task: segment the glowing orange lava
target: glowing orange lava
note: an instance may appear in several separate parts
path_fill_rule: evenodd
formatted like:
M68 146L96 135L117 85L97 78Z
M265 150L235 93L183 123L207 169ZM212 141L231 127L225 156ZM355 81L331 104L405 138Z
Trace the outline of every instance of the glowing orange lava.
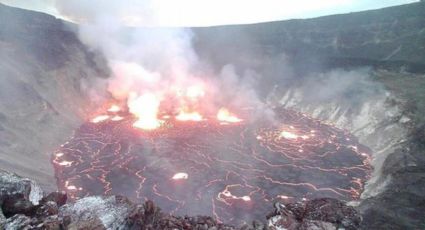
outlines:
M180 173L176 173L172 178L174 180L188 179L188 174L183 172L178 172Z
M62 166L69 167L67 166L71 166L72 162L70 161L64 161L57 163Z
M280 135L280 137L282 137L286 139L297 139L298 137L299 136L295 134L290 132L284 131L282 131Z
M128 102L129 111L139 119L133 124L133 128L134 127L146 130L152 130L160 127L163 122L156 117L158 113L160 104L160 100L155 94L151 93L146 93L140 96L136 95L137 94L131 93Z
M226 108L222 108L218 111L217 115L217 119L220 121L234 123L241 122L242 120L237 117L229 112Z
M130 113L128 108L122 106L119 113L101 113L110 115L106 122L95 124L85 124L75 131L74 136L53 153L52 161L58 181L58 189L67 192L69 199L73 200L90 195L102 195L125 194L135 202L146 199L155 200L168 211L181 216L191 212L197 206L202 214L213 216L222 222L240 224L256 218L262 218L269 213L273 203L278 202L283 203L323 197L327 197L350 201L358 199L371 170L369 150L364 146L360 145L353 136L345 132L293 111L275 108L275 120L271 121L267 120L246 124L250 114L243 113L244 121L239 123L221 122L217 117L219 110L202 104L206 97L192 103L186 100L186 90L181 90L181 99L151 91L133 95L126 100L134 113ZM158 131L134 131L133 122L140 118L149 119L161 125ZM194 117L202 122L180 121L175 118L183 110L187 120L191 117L185 114L198 113ZM230 109L223 114L232 116ZM111 104L106 104L105 112ZM119 118L123 121L114 121ZM225 123L230 125L219 125Z
M115 113L120 111L121 110L119 106L115 105L113 105L106 111Z
M183 121L202 121L203 119L202 115L198 112L190 112L180 111L180 113L176 116L176 120Z
M248 196L244 196L240 198L243 200L246 201L251 201L251 198Z
M67 182L66 180L65 185L65 187L69 190L81 190L81 187L80 189L78 188L74 185L70 185L68 180Z
M109 119L110 116L106 115L100 115L96 117L91 120L92 123L97 123L105 121L105 120Z
M218 199L222 200L226 203L229 204L227 200L243 200L243 201L247 202L251 201L251 197L249 195L245 195L240 197L232 194L229 190L230 189L233 187L238 187L241 185L237 184L233 184L235 185L230 185L226 186L225 190L219 193L218 195Z
M191 86L186 89L186 97L187 97L193 100L197 100L199 98L204 96L205 94L205 92L202 86L198 85L193 85L195 86Z
M123 117L119 116L114 116L114 117L110 119L113 121L119 121L125 119Z

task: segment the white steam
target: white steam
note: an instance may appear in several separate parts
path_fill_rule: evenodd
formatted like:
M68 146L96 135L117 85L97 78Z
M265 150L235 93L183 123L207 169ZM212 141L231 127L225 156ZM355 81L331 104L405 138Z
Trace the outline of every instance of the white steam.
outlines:
M142 27L147 25L158 24L158 13L152 1L137 1L131 0L108 2L97 0L91 1L75 0L69 1L57 0L56 5L61 14L79 23L79 36L83 43L96 50L100 50L106 58L113 75L108 81L107 89L115 98L120 100L129 99L130 95L154 94L158 98L163 99L173 90L177 92L182 88L186 89L198 85L206 86L206 94L202 109L209 112L216 111L224 104L235 107L235 109L250 107L261 103L252 87L256 78L256 73L247 71L239 76L231 65L225 65L220 73L215 73L204 63L198 57L192 46L193 33L189 28ZM138 27L129 27L135 25Z

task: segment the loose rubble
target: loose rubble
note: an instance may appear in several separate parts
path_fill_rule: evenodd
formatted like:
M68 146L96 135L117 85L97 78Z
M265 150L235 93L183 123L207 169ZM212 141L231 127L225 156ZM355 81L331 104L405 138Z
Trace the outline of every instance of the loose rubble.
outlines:
M287 230L298 229L335 229L354 230L359 228L361 221L361 217L355 209L336 199L330 198L320 198L302 202L293 203L285 205L280 203L275 203L275 212L268 216L268 225L269 229L274 230L289 229Z
M91 196L67 203L67 194L60 192L55 192L45 195L34 181L0 170L0 229L12 230L19 229L41 229L46 230L77 229L128 229L133 230L144 229L148 230L159 229L169 230L180 229L219 230L261 230L265 229L274 230L293 230L298 229L302 230L339 229L351 230L359 227L361 218L355 209L335 199L327 198L318 199L302 202L286 204L278 203L274 205L275 210L267 217L267 223L257 220L243 226L235 227L217 222L214 218L206 216L175 216L164 213L151 201L147 201L143 204L137 204L133 203L123 196ZM35 191L38 196L33 196Z

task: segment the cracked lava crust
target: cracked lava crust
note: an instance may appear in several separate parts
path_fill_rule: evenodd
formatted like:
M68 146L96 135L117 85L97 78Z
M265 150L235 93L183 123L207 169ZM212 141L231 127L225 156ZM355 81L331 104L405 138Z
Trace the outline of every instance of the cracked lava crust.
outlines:
M54 154L52 159L59 189L67 192L72 200L89 195L116 194L124 195L137 202L152 200L164 210L177 215L209 215L224 223L238 224L256 219L264 219L275 201L279 201L284 203L321 197L329 197L349 201L358 199L371 170L370 163L370 151L367 147L360 145L351 134L296 112L279 108L275 110L277 122L263 122L249 123L245 122L225 123L210 118L200 121L179 121L167 115L164 123L158 129L145 131L132 126L135 120L134 116L124 111L112 110L105 115L82 125L68 142L62 145Z

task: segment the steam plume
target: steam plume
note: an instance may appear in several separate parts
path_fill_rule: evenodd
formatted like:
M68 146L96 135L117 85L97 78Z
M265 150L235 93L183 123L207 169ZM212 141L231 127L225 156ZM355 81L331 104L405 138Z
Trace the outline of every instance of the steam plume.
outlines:
M122 100L131 98L130 95L141 95L146 93L153 94L161 100L167 97L170 90L178 90L198 85L204 85L207 91L202 106L204 111L217 111L222 104L229 105L239 108L253 107L254 104L261 104L252 86L257 74L251 71L247 71L239 77L232 65L225 65L219 73L215 73L208 65L200 60L192 46L193 32L187 28L175 28L155 27L161 24L159 14L152 1L137 2L132 0L105 3L104 1L85 1L79 0L67 1L57 0L56 4L59 11L65 16L74 21L80 23L79 30L80 39L92 49L100 50L106 57L113 76L108 81L107 90L117 99Z

